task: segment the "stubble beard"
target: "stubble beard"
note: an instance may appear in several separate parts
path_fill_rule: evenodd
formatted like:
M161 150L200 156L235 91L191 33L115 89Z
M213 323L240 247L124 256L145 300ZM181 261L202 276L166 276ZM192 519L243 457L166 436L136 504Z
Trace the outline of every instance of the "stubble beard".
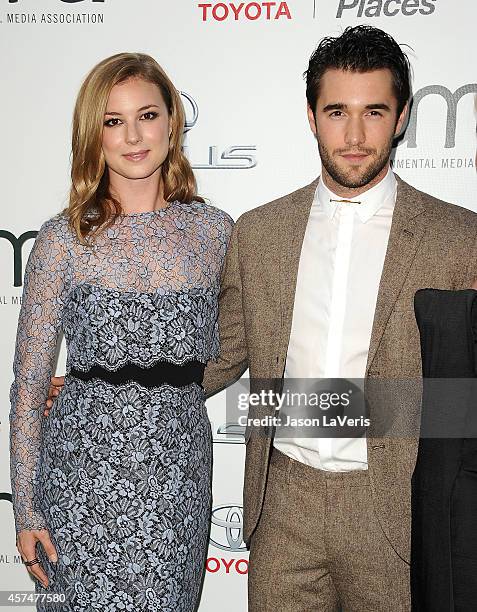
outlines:
M335 183L346 189L359 189L369 184L380 174L387 164L391 154L394 137L391 137L385 148L378 152L374 149L361 148L352 151L356 153L364 152L375 157L374 159L363 168L344 170L338 166L331 153L324 145L317 135L318 147L322 165L328 173ZM343 153L350 149L342 149ZM334 153L339 154L340 150Z

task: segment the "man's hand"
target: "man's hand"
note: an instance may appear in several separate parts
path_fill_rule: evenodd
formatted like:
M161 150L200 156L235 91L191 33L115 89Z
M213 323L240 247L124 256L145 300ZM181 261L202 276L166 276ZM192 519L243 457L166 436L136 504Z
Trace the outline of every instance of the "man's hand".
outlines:
M52 377L48 394L48 397L46 401L46 407L43 414L47 417L49 414L55 400L61 391L64 385L64 375L59 377Z
M473 283L471 288L474 289L476 289L477 291L477 278L476 278Z

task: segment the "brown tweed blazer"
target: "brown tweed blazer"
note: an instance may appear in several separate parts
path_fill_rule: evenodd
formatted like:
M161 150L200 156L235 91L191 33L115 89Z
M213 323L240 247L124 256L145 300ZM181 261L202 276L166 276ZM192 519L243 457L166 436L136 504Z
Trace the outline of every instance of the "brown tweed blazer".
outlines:
M221 353L218 361L206 367L204 385L208 395L217 392L241 376L248 366L253 387L255 379L282 379L290 336L297 274L303 238L317 182L315 182L286 196L243 214L234 227L223 272L219 320ZM421 376L420 339L414 315L413 299L417 289L426 287L453 290L469 287L477 274L477 214L461 207L445 203L415 189L398 178L397 200L377 300L366 371L367 378L408 378ZM369 472L376 512L384 533L397 553L407 562L410 557L410 483L417 452L417 437L376 439L367 437ZM271 438L247 429L244 492L244 539L249 541L260 518L267 478Z

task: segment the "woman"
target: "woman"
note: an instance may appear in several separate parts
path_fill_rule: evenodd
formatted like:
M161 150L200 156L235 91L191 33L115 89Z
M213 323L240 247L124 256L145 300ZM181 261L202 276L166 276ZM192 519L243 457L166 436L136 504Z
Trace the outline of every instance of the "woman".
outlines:
M27 265L14 364L15 379L11 392L11 473L18 548L40 592L66 594L61 610L157 610L174 612L193 610L197 603L207 547L211 488L211 438L201 383L205 363L218 355L217 308L219 277L231 228L231 217L197 198L193 173L181 150L184 115L179 95L166 74L151 57L140 54L119 54L100 62L87 77L77 98L73 123L72 182L69 207L41 227ZM60 329L64 332L68 350L66 383L48 418L42 421L40 414L48 391ZM38 603L38 610L50 610L48 603Z

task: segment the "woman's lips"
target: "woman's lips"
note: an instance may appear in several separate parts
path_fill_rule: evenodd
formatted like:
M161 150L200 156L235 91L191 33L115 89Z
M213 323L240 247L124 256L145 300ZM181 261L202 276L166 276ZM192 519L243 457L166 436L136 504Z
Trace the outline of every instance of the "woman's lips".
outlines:
M140 151L133 153L124 154L123 156L130 161L131 161L135 162L144 160L147 156L149 152L148 150L142 150L144 151Z

